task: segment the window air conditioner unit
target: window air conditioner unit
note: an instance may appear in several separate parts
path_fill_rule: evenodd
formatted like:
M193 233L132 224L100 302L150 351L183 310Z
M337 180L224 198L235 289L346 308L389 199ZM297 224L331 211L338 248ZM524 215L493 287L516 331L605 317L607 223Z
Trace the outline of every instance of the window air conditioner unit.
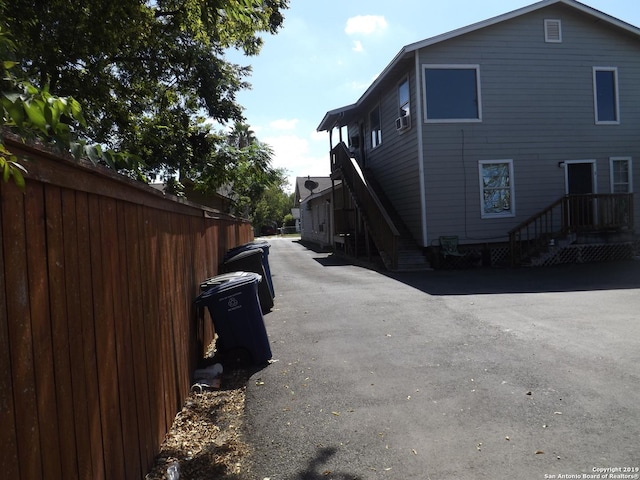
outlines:
M398 131L402 131L407 129L410 128L411 124L410 117L409 115L405 115L396 119L396 130Z

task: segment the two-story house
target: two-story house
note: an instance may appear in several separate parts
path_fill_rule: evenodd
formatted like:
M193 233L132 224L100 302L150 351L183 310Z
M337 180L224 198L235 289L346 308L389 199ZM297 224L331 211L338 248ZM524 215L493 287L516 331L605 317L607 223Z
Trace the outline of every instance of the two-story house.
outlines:
M634 243L634 226L640 219L640 209L632 187L640 181L633 159L640 157L640 29L574 0L545 0L512 12L403 47L356 103L327 112L317 129L331 133L331 177L344 180L346 200L334 203L335 233L370 238L390 269L408 268L406 251L422 250L432 261L440 257L442 238L454 239L465 256L488 263L535 264L597 260L630 256ZM342 232L340 205L356 206L359 222L347 222L352 232Z

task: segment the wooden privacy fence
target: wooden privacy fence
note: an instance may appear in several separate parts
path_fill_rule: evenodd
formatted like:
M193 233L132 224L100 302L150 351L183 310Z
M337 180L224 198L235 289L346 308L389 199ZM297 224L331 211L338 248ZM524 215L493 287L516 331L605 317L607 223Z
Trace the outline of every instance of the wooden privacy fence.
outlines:
M107 170L74 162L9 139L5 141L16 154L29 156L26 192L10 184L0 183L0 470L5 479L141 479L149 470L162 442L189 390L191 373L213 335L211 321L199 326L192 301L199 292L199 282L218 273L218 267L227 249L253 239L249 223L190 203L167 199L159 192Z

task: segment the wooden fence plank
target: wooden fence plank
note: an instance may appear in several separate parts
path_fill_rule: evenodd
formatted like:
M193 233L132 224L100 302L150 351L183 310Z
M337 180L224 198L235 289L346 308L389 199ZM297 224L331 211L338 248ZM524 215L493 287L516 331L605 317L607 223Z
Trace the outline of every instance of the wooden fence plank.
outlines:
M78 224L76 206L76 192L65 188L61 191L62 209L62 234L64 242L64 285L66 298L69 340L68 344L71 367L71 380L73 388L73 410L75 423L78 477L84 479L94 478L90 434L88 400L84 355L84 345L82 325L82 308L80 286L79 263L89 263L88 249L80 246L78 242Z
M12 378L9 327L6 292L7 292L6 271L4 257L4 233L0 238L0 426L0 452L0 471L8 478L20 478L15 418L14 396ZM6 184L0 186L0 226L3 226L3 214L1 206L5 203L4 197L9 189L15 188Z
M9 338L13 387L16 437L21 479L41 478L43 474L40 435L35 387L35 383L31 317L29 302L27 262L25 247L26 242L23 193L11 184L4 184L2 202L2 227L6 285L11 287L11 293L6 295L7 317L9 321Z
M129 309L131 317L131 336L134 347L132 368L134 373L137 411L138 417L138 433L140 454L145 474L152 467L155 454L153 446L152 421L151 422L148 378L150 370L148 367L146 350L147 334L145 330L142 280L147 273L142 267L141 252L144 239L139 236L138 213L139 207L125 202L123 206L124 225L119 227L119 231L124 234L126 245L126 271L128 275L129 291Z
M146 472L141 469L140 445L138 434L138 424L139 420L137 402L138 391L135 380L135 367L133 350L139 346L133 342L131 326L132 318L130 307L130 296L128 276L129 265L127 255L129 245L124 234L126 230L125 213L123 203L110 200L105 201L110 205L109 210L114 212L113 219L114 228L112 233L116 256L112 262L114 289L114 305L116 334L117 359L123 429L124 450L126 454L126 462L127 478L143 477Z
M50 309L47 256L44 191L43 185L33 182L28 182L25 193L26 247L29 277L29 292L33 331L32 336L36 382L36 394L38 406L38 416L40 425L41 443L44 447L42 452L43 470L43 478L53 480L62 477L62 464L59 437L59 418L57 412L57 403Z
M103 448L106 473L106 478L125 478L124 456L119 399L113 304L113 292L109 274L110 256L113 255L112 248L105 233L108 226L108 213L101 208L100 197L90 195L89 200L89 212L90 236L96 240L91 246L91 254L93 298L95 320L96 352L98 360L98 378L101 412L101 419L103 438Z
M45 207L47 219L47 256L48 278L50 294L51 323L53 345L56 392L59 424L59 440L60 446L63 478L73 479L78 477L78 471L75 430L74 425L73 389L71 375L70 345L65 284L64 242L62 224L62 217L61 194L60 188L48 185L45 188Z
M144 239L145 251L141 253L142 267L146 274L143 278L143 298L145 331L148 335L146 344L147 364L149 368L148 380L150 399L150 412L154 429L156 450L162 442L168 427L164 414L164 376L162 368L162 356L159 306L160 278L160 255L158 233L158 218L157 211L147 208L140 208L138 220L140 231L140 236Z
M176 384L176 364L172 326L174 315L173 304L175 295L161 296L159 307L159 316L161 323L161 342L164 379L164 413L167 426L172 424L178 405L178 400ZM159 216L160 224L160 262L161 266L160 285L160 291L175 292L175 265L173 236L170 226L170 216L165 212L160 212Z
M199 283L213 275L208 275L210 267L207 264L206 255L207 251L206 246L206 237L202 228L203 224L203 219L190 218L189 223L189 236L193 243L190 260L190 264L193 266L195 286L194 284L194 298L199 292ZM190 336L191 342L190 349L193 363L197 368L198 362L204 357L204 343L202 319L193 304L193 298L188 305L189 316L190 320Z
M93 479L98 480L104 480L106 476L103 447L103 434L102 429L98 369L98 360L96 352L96 336L95 332L92 277L92 237L90 232L89 199L86 193L76 192L76 208L78 247L78 251L82 253L83 260L78 263L78 287L80 307L79 316L82 327L82 339L84 366L87 401L87 411L90 434L88 446L91 452Z
M191 260L191 244L189 240L189 231L187 219L182 216L172 215L174 231L179 233L176 237L176 249L178 253L175 264L176 271L174 276L177 280L176 290L177 294L174 302L175 318L173 323L174 337L177 341L176 347L177 385L178 410L182 405L190 388L191 371L193 366L190 360L189 346L190 324L190 305L194 290L193 286L194 266Z

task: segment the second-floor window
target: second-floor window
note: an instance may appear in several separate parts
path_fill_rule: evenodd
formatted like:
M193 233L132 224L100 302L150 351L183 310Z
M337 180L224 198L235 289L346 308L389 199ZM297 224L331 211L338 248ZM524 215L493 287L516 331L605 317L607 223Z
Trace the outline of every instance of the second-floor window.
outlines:
M380 116L380 110L378 105L370 112L369 117L370 130L371 140L371 148L375 148L382 143L381 127Z
M410 99L409 80L405 79L399 84L398 89L399 115L401 117L410 115Z
M595 118L596 124L619 124L619 118L618 84L617 73L617 68L613 67L593 67L594 96Z
M476 122L481 120L480 75L479 65L424 65L426 117L426 122Z

